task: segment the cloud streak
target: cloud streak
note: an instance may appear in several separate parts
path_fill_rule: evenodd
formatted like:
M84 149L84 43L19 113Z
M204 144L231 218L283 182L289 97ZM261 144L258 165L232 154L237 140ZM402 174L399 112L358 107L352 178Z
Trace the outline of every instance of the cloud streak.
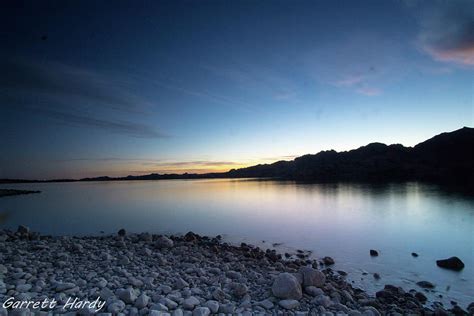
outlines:
M54 62L37 62L18 58L16 59L4 59L0 64L2 71L0 75L0 101L3 107L13 110L27 111L36 115L40 115L70 126L88 127L118 134L141 138L159 138L168 136L152 127L132 118L146 114L151 103L132 93L130 87L134 83L122 79L118 76L106 75L95 71Z
M113 121L74 114L70 113L53 111L52 110L36 109L35 111L40 114L47 116L60 122L68 123L68 125L82 127L82 126L96 128L114 133L123 134L139 138L164 138L169 136L160 132L159 132L148 126L141 124L119 120Z
M418 38L419 44L422 50L432 56L432 58L438 61L454 63L462 65L474 66L474 2L467 0L459 0L455 1L437 1L434 6L430 2L428 8L421 8L420 19L420 23L421 29Z

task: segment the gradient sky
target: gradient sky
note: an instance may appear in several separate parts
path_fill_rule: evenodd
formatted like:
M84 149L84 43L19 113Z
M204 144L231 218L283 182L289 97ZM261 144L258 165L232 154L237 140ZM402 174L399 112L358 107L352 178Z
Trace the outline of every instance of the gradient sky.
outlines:
M410 146L442 132L474 125L473 102L474 50L474 1L289 1L59 1L3 1L0 13L1 34L0 65L0 178L61 178L107 175L116 176L157 172L197 172L220 171L258 163L266 163L327 149L348 150L376 141Z

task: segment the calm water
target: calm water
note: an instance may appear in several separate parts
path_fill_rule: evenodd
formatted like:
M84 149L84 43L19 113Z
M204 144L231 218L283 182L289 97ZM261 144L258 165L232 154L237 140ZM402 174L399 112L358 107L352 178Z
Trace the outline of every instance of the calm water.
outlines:
M331 256L336 260L335 270L341 269L349 272L349 279L370 292L376 291L388 283L402 286L406 289L418 288L414 283L425 279L436 284L436 292L429 296L449 306L449 299L457 300L464 307L474 299L474 198L445 192L434 186L412 183L377 186L348 184L298 184L290 182L240 180L169 180L162 181L98 182L3 185L0 187L41 190L40 194L0 198L0 212L7 213L7 220L0 225L13 229L19 224L29 225L32 230L50 234L97 234L101 231L112 233L123 227L132 232L183 233L191 230L197 233L209 235L221 234L233 242L245 241L267 247L274 243L284 243L276 248L281 251L300 249L312 250L316 257ZM467 266L462 272L453 272L436 267L435 259L459 256ZM376 258L369 257L369 249L378 249L381 255ZM377 282L372 276L376 271L383 277ZM411 252L419 253L419 258L412 258ZM437 298L442 293L443 299Z

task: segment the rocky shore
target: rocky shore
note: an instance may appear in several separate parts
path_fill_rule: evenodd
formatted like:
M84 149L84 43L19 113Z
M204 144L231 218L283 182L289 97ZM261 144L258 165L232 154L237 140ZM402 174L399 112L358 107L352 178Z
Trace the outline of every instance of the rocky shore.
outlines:
M474 315L474 302L465 310L456 305L448 309L440 303L426 304L427 300L422 291L406 291L388 284L373 297L347 282L343 271L333 271L330 267L334 261L328 257L321 260L311 260L303 251L294 256L283 256L274 250L264 250L248 244L232 245L222 242L220 236L211 238L191 233L181 236L165 236L146 233L138 234L127 234L125 230L120 230L117 235L84 237L52 237L31 233L27 227L21 226L16 232L0 230L0 300L8 308L0 307L0 315L50 315L54 314L81 315L97 314L102 315L192 315L197 316L214 314L257 315ZM47 302L57 302L52 304L20 306L20 302Z

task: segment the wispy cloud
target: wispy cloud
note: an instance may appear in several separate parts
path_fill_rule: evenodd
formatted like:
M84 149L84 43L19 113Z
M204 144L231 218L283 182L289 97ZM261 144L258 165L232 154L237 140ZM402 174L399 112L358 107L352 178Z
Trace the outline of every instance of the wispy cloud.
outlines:
M0 76L0 100L3 106L12 110L26 111L33 115L40 115L71 126L88 127L134 137L153 138L166 137L166 135L152 127L139 121L153 104L131 92L130 87L132 83L117 76L103 74L96 71L55 62L40 62L16 58L18 59L3 59L1 63L2 72Z
M316 48L308 52L306 58L306 67L311 77L315 79L319 84L328 85L344 90L370 97L382 94L387 83L397 79L406 67L405 53L401 43L376 31L354 31L350 35L344 34L339 35L331 41L324 42Z
M227 65L201 65L201 68L220 78L228 81L244 90L257 92L263 95L269 96L277 101L298 101L299 91L298 86L291 80L289 78L288 74L281 74L276 67L269 68L261 65L253 65L241 63L231 63Z
M128 135L133 137L142 138L162 138L169 137L169 135L159 132L146 125L127 121L117 120L113 121L105 119L101 119L70 113L36 108L32 110L37 113L46 116L71 126L86 127L98 128L99 129L115 133Z
M437 1L426 3L421 2L413 8L418 15L421 29L418 38L418 43L422 50L437 61L453 63L460 65L470 66L474 66L474 2L470 0L457 0L455 1Z
M370 86L371 76L369 71L367 75L350 74L334 83L335 86L345 88L351 89L357 93L367 96L376 96L381 94L382 90L376 87Z
M372 87L360 87L356 89L356 93L357 92L364 95L369 96L376 96L381 94L382 92L380 89Z

